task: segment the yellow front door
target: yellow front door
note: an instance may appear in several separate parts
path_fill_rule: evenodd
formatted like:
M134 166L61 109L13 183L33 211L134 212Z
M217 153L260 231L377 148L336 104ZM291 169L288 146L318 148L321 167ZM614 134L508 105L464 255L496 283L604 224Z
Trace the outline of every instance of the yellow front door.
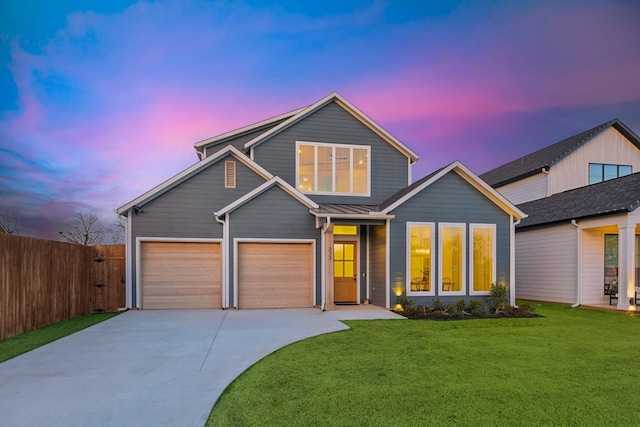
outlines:
M334 300L338 303L342 302L357 303L357 271L356 242L334 242Z

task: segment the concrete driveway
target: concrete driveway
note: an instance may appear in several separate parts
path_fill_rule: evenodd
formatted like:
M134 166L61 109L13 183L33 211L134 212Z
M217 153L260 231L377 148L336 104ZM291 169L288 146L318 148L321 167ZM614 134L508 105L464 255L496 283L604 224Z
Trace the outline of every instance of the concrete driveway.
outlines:
M309 337L348 328L338 319L401 318L393 313L383 310L321 312L316 309L284 309L280 310L191 310L131 311L0 364L0 425L4 427L45 425L50 426L203 426L215 402L226 386L243 371L266 355L287 344Z

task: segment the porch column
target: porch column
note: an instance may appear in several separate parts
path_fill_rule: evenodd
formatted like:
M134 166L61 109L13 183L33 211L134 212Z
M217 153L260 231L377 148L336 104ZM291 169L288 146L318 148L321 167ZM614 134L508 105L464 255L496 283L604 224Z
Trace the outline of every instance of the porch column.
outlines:
M335 310L334 297L334 257L333 253L334 249L334 233L333 235L334 224L330 224L325 231L325 254L323 255L325 258L325 310Z
M618 227L618 234L619 245L618 252L618 284L619 295L617 309L622 310L635 310L634 291L635 293L634 282L635 237L635 225L626 224L628 225Z

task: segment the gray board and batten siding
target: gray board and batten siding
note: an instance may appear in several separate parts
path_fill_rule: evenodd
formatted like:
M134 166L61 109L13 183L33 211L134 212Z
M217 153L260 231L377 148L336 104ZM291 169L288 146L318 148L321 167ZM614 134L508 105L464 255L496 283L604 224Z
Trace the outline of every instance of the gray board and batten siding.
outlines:
M215 220L213 212L221 209L264 183L264 179L230 154L218 160L142 206L142 212L138 214L130 214L132 223L129 244L133 251L131 261L133 283L131 287L134 307L138 302L136 292L136 242L136 238L176 238L180 239L197 238L209 238L222 239L223 235L222 225ZM236 160L236 188L225 188L224 171L225 160Z
M320 236L321 230L315 227L315 217L309 213L309 209L278 186L274 185L236 209L227 214L229 225L229 266L234 266L234 239L269 239L288 240L311 239L315 240L315 259L316 271L314 295L317 305L321 300L321 268L321 248ZM235 283L233 268L229 269L229 284ZM230 286L230 301L233 306L235 299L233 286ZM283 271L282 274L288 275L296 272Z
M463 298L467 300L485 298L480 296L469 296L470 282L469 253L470 243L469 224L496 224L496 281L509 285L510 271L510 216L456 173L451 171L391 212L395 217L390 223L390 268L389 279L391 284L390 295L394 300L393 285L400 282L406 290L407 279L406 266L407 249L406 242L406 222L434 222L435 243L434 248L435 271L434 284L437 296L410 296L418 304L431 304L434 297L439 297L443 303L453 302ZM466 247L466 296L448 296L438 295L438 281L440 277L438 266L439 242L438 223L465 223Z
M370 175L371 179L370 197L307 194L308 197L318 203L335 203L378 204L408 185L409 161L407 157L375 133L352 115L333 101L308 116L253 148L253 159L274 175L281 177L295 188L296 180L296 141L370 146Z

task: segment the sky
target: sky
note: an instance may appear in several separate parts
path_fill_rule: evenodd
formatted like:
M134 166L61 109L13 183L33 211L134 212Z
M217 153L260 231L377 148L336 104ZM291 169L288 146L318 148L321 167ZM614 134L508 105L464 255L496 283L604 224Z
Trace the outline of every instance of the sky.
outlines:
M16 214L27 236L57 239L59 230L67 229L77 213L95 213L106 229L117 223L116 209L198 161L193 145L201 140L314 103L335 90L420 156L412 171L415 180L458 159L478 174L617 117L640 135L640 0L520 1L252 1L0 0L0 212Z

